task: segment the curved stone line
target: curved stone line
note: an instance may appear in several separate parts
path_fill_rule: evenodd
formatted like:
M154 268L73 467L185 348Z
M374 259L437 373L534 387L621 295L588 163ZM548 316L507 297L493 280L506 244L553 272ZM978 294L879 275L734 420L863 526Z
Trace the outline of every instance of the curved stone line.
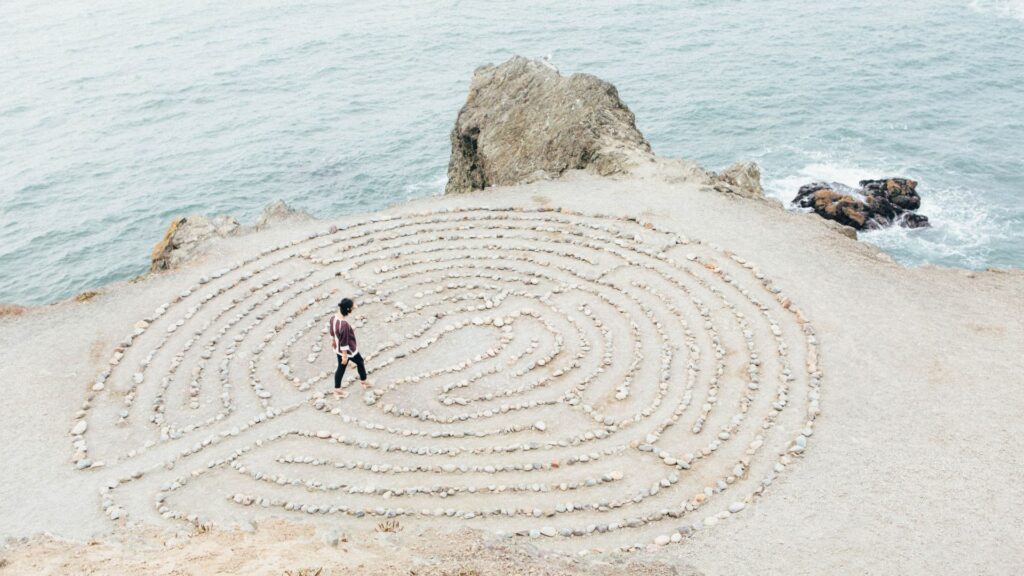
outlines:
M470 209L380 218L345 229L334 229L266 250L213 276L220 287L198 299L194 293L212 280L202 278L193 289L185 290L177 300L161 307L137 327L112 358L112 369L96 377L95 392L103 392L104 384L127 352L134 358L142 354L129 350L135 338L143 337L152 325L162 325L156 349L185 337L177 335L206 304L220 298L231 299L220 314L183 347L187 353L200 334L216 324L217 319L240 306L243 311L222 330L216 340L235 334L227 347L202 352L202 362L224 353L230 358L246 347L250 385L260 400L251 407L261 406L263 410L239 425L219 431L159 463L151 456L142 457L146 452L165 453L177 440L169 437L166 447L150 445L129 453L128 459L139 457L146 468L123 476L104 489L104 509L113 517L122 517L126 510L112 501L114 489L137 482L146 474L173 467L181 459L191 459L210 449L214 455L247 439L252 428L269 426L281 416L288 417L272 427L278 428L310 409L329 417L338 417L348 432L344 434L291 427L256 443L242 444L233 453L211 459L207 466L166 485L156 497L156 513L166 518L200 522L201 516L172 511L166 504L168 496L189 483L189 478L205 477L204 470L215 471L228 468L250 476L261 484L276 485L245 465L238 458L279 438L326 439L345 449L380 449L382 454L402 454L432 462L439 458L470 456L506 455L519 451L555 454L591 443L604 443L644 422L639 434L648 434L642 441L591 450L566 459L562 454L547 464L548 468L520 465L504 472L501 464L482 466L482 474L519 474L527 471L542 475L553 466L592 465L607 458L637 458L650 451L658 463L676 469L674 480L665 475L648 489L639 490L634 479L620 488L633 496L611 501L616 506L602 506L600 502L559 504L546 509L503 507L476 509L471 508L421 509L416 511L378 506L364 508L343 506L278 502L282 509L320 515L338 512L355 518L367 516L450 517L479 520L490 516L557 519L566 514L581 517L637 507L636 516L624 517L607 525L564 527L558 530L548 527L514 529L514 533L528 537L557 536L572 538L593 534L597 539L629 530L645 535L666 519L693 515L737 486L755 486L747 495L728 505L728 509L706 517L700 527L711 525L738 512L761 493L791 461L792 455L804 452L818 409L820 378L816 337L800 311L755 267L737 256L700 243L692 243L679 235L661 232L634 218L571 215L547 210ZM566 440L475 446L418 447L359 440L383 433L399 438L416 437L438 441L472 438L477 441L512 434L547 436L543 422L511 424L483 430L469 424L475 420L468 412L459 418L448 417L445 432L372 423L355 412L346 416L316 393L308 395L304 401L287 405L284 409L272 408L269 396L261 397L260 373L267 364L260 354L273 344L277 357L272 371L286 386L285 396L304 393L315 383L324 379L323 372L303 380L288 367L296 357L292 352L295 344L317 334L310 330L319 324L315 317L305 321L305 327L293 331L283 346L274 343L290 332L288 327L315 313L314 306L329 299L329 286L337 281L361 287L373 298L367 302L391 307L394 312L382 316L386 325L397 326L408 316L434 313L471 315L487 310L482 316L456 322L463 327L482 327L486 322L501 334L509 334L513 322L506 312L487 314L505 308L504 300L535 300L548 310L549 322L539 322L551 334L546 341L557 343L540 351L535 344L517 348L515 360L528 363L514 372L516 378L528 377L534 370L548 369L560 354L578 350L576 363L593 355L612 357L608 366L626 370L612 402L633 404L632 387L638 385L633 372L644 367L645 372L659 373L657 361L644 359L648 344L660 351L661 381L655 388L643 383L645 395L654 390L653 403L630 419L612 419L602 412L612 409L612 405L602 408L580 401L589 385L585 382L576 395L563 396L549 404L531 400L517 408L491 412L488 418L497 418L546 406L550 408L568 401L573 409L602 426L574 436L571 442ZM723 423L708 445L692 454L673 454L658 446L665 437L677 438L673 426L691 402L697 384L708 384L708 401L717 398L726 358L737 364L736 351L727 351L714 328L722 313L731 318L729 334L741 334L749 357L739 362L747 368L736 410ZM449 406L489 403L503 397L531 394L538 387L532 386L498 390L499 396L487 391L493 386L493 361L504 358L504 348L464 361L459 371L470 375L432 388L442 407L450 399ZM423 269L428 262L455 270L470 268L477 272L497 261L503 262L504 272L491 274L502 297L482 298L477 287L457 286L420 289L434 273ZM268 270L304 260L329 273L303 287L293 280L279 300L268 306L270 298L282 292L260 292L275 281L257 281L255 290L244 291L240 286ZM626 322L634 349L625 355L632 360L628 367L622 365L610 339L603 347L593 348L585 334L600 333L604 325L597 319L600 315ZM791 420L800 414L786 410L792 393L799 391L806 399L803 429L791 443L767 434L781 413ZM417 489L403 488L402 498L420 499L425 493L444 498L480 497L479 491L457 490L450 485L442 489L433 484L421 484ZM461 474L464 464L418 464L401 473L401 467L377 466L377 473L387 474L404 473ZM692 465L705 460L723 470L716 485L691 486ZM771 399L756 400L761 383L762 364L766 361L776 363L777 388ZM738 461L713 456L720 450L724 450L741 431L754 438ZM792 340L787 331L803 334L804 376L793 373L789 359ZM336 486L331 490L318 490L311 480L314 492L340 492L340 486L355 486L353 496L387 500L399 493L389 488L373 489L371 494L359 494L358 483L328 483L320 486ZM319 250L341 248L352 256L353 245L361 246L358 258L348 260L336 270L334 258L321 257ZM422 386L441 376L455 374L441 369L406 376L406 385ZM693 254L678 263L666 251L689 244L698 252L711 251L712 259ZM645 503L675 498L677 490L690 493L678 506L655 510ZM700 348L708 345L713 355L714 375L702 377ZM405 341L418 339L441 323L435 315L408 334ZM391 416L398 415L396 406L378 403L376 393L366 407ZM415 359L393 346L379 345L372 356L396 349L394 361L410 362ZM711 309L689 291L692 286L713 295L718 304ZM398 300L411 291L436 295L409 306ZM82 455L86 452L84 437L87 427L79 425L73 432L73 442ZM697 437L714 413L708 407L689 432ZM573 488L584 496L597 486L619 486L621 473L614 473L614 481ZM570 369L555 376L546 376L552 384L571 388ZM746 417L755 404L763 417L759 428L751 428ZM745 315L732 299L736 295L756 312L757 322ZM176 321L166 320L168 312L192 302L193 306ZM773 467L759 455L770 447L782 455ZM403 260L397 268L389 264L365 271L378 258ZM682 531L653 538L659 544L682 539ZM516 484L524 489L499 491L505 495L531 492L536 483ZM235 493L228 498L237 504L256 503L257 499ZM323 292L300 306L288 304L315 290ZM748 477L753 468L768 470L760 484ZM579 340L569 348L561 330L575 331ZM281 251L291 252L274 260L273 265L260 265L261 260ZM760 289L775 304L768 306L748 289ZM476 386L487 386L467 397L453 395L453 391L469 390ZM773 312L789 311L788 324L781 326ZM153 351L141 361L144 369L160 357ZM756 338L775 342L776 347L760 350ZM686 351L685 361L675 369L673 359L679 351ZM315 361L322 348L314 340L309 357ZM260 339L257 332L265 321L274 327ZM733 276L741 272L752 283L742 286ZM231 385L231 371L222 370L221 383ZM242 415L230 416L221 415L225 428ZM529 241L537 245L532 257L523 254ZM182 355L174 368L194 362L189 356ZM387 371L388 359L373 365L374 370ZM610 383L605 376L594 376L600 379L600 394ZM472 372L470 366L483 362L492 367ZM674 404L662 406L662 397L671 392ZM350 460L343 469L367 470ZM581 250L603 254L600 259L589 259ZM500 258L481 257L480 251L500 253ZM464 241L461 258L452 242ZM287 478L284 484L305 483L302 478ZM133 385L138 388L150 380L143 375ZM693 311L683 314L680 303L694 306ZM692 326L686 319L702 319L703 326ZM627 309L638 311L641 315L629 320ZM613 279L616 274L628 274L627 282ZM509 282L518 282L522 289L508 289ZM623 544L623 549L635 549L643 544ZM241 321L252 313L255 320L243 325ZM654 345L644 334L655 336L660 344ZM516 274L529 278L525 283L511 277ZM647 275L658 278L659 288L653 285ZM673 370L682 376L677 384L672 378ZM615 258L619 263L603 264L605 258ZM90 398L83 410L87 414L94 398ZM579 303L581 297L593 299L591 304ZM643 316L644 332L636 321ZM608 294L623 300L617 305ZM678 337L682 344L671 344L671 340ZM309 242L317 245L311 249L303 248ZM581 273L579 265L593 269ZM689 472L683 479L678 476L679 471ZM269 507L275 499L262 500ZM723 267L725 261L738 267ZM462 281L471 275L461 272ZM553 303L565 299L565 306ZM250 352L251 342L259 341ZM243 292L240 297L227 294ZM537 273L540 268L551 273ZM563 261L578 262L571 266ZM705 401L704 406L718 403Z

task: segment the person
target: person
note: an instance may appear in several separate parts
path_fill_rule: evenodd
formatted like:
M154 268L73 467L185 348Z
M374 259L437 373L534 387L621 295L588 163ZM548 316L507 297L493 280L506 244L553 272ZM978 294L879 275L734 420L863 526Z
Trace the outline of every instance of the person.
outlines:
M334 378L334 394L335 398L342 397L341 383L347 366L350 361L355 363L361 383L364 389L369 389L370 385L365 368L364 361L358 350L356 337L353 329L347 318L354 309L354 302L349 298L344 298L338 303L339 310L331 318L329 322L329 330L332 348L336 354L338 363Z

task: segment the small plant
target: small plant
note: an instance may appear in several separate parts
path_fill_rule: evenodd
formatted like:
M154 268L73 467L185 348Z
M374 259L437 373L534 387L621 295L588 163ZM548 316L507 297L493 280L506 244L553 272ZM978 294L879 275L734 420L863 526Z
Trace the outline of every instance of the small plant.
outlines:
M378 523L376 530L377 532L390 533L394 533L399 532L403 529L400 523L397 519L388 519Z
M194 524L195 534L200 535L205 534L211 532L213 527L212 523L203 523L197 522Z

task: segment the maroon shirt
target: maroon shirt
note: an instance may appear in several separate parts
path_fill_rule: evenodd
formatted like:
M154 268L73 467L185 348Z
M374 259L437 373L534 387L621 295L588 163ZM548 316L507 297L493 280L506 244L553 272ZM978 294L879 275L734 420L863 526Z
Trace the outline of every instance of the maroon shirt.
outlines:
M347 320L340 319L334 314L329 321L329 331L332 338L332 347L335 353L339 355L343 353L354 355L358 353L357 346L357 341L353 329Z

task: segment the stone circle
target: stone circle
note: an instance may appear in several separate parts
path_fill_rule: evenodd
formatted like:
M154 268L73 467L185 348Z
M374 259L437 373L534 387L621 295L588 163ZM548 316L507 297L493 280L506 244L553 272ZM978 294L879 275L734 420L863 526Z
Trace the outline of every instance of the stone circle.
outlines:
M583 214L556 209L468 208L373 217L354 225L336 226L266 250L197 281L134 325L93 381L71 431L73 463L84 474L105 474L99 501L108 518L123 523L248 525L270 516L367 531L386 518L416 529L460 524L578 552L651 549L678 542L751 509L783 471L804 455L818 415L821 375L815 331L799 309L755 264L727 251L630 217ZM327 342L326 322L342 295L355 297L355 328L374 387L364 393L349 372L341 400L331 397L335 360Z

